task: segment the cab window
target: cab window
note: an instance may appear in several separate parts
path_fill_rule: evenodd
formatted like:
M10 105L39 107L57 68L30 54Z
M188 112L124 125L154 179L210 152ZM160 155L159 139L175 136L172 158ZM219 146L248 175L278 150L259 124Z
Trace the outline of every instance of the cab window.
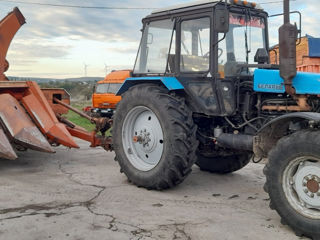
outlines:
M139 51L138 55L134 69L134 73L166 73L167 61L169 52L170 44L172 38L174 25L174 22L171 18L166 20L155 21L146 25L144 29Z
M181 24L181 43L180 47L181 51L180 62L180 72L204 72L209 70L210 44L210 17L205 17L203 18L183 21Z

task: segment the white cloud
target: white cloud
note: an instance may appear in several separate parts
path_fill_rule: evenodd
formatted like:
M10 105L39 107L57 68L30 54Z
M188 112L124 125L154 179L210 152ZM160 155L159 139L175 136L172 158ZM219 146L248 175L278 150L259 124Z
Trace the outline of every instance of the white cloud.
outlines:
M8 75L31 76L47 77L54 76L78 76L83 74L83 62L89 64L88 70L89 75L104 76L104 63L117 68L123 66L127 68L133 66L141 34L141 19L149 14L152 10L104 10L86 9L64 8L19 4L21 12L25 15L27 22L17 34L8 53L8 60L12 63ZM130 7L164 7L174 4L189 2L188 0L177 0L173 2L169 0L160 1L156 0L124 0L120 1L100 0L83 1L73 0L40 0L41 3L51 3L75 5ZM320 16L318 12L320 5L320 0L297 0L291 2L291 10L301 10L303 17L303 34L309 34L316 37L320 37ZM282 23L282 17L270 21L270 44L277 43L277 29ZM282 12L282 3L278 4L269 4L261 5L271 14ZM17 4L12 4L1 2L0 15L4 16ZM274 0L258 0L257 3L269 2Z

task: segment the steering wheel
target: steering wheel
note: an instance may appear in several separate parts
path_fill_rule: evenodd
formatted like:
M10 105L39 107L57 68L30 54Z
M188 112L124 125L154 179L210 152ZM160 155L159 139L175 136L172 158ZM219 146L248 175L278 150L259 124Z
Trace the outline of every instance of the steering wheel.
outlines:
M223 49L222 48L218 48L218 58L220 58L221 57L223 53ZM207 57L205 58L209 57L210 51L207 52L207 53L202 56L205 57Z

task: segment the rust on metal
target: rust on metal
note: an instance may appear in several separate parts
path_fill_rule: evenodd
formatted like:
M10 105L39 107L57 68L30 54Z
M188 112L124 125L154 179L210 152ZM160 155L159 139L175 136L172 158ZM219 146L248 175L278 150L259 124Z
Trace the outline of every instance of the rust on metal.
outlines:
M307 97L304 95L293 95L297 103L297 105L287 105L289 106L281 105L270 105L264 106L263 105L262 110L273 111L311 111L311 108L307 102Z
M75 148L80 148L75 142L72 137L63 124L59 122L53 110L47 100L44 94L39 87L36 82L27 82L28 88L27 92L21 100L21 102L31 117L43 134L47 136L50 141L50 143L59 145L60 144L68 147Z
M113 120L109 118L97 118L91 117L88 115L71 106L56 98L53 98L53 101L65 107L83 117L87 119L92 123L96 125L95 132L102 132L100 133L104 136L106 131L110 128L111 128L112 122Z
M56 103L53 99L56 98L60 99L62 102L69 105L70 103L70 95L65 89L59 88L41 88L42 91L45 97L49 103L55 114L67 114L69 110L69 109L61 105Z
M307 187L309 191L313 193L317 193L320 189L319 183L314 179L312 179L307 182Z
M31 120L23 108L15 98L9 94L0 94L0 102L6 103L1 105L0 106L0 116L1 122L3 129L5 129L7 134L13 139L14 143L28 148L40 151L46 152L53 153L54 151L46 139L41 133Z
M138 136L134 136L133 138L133 142L135 142L135 143L139 141L139 137Z
M18 8L14 8L12 12L11 12L4 18L0 21L0 75L0 81L6 81L8 80L4 73L8 68L9 64L6 60L7 51L14 36L21 26L25 23L25 19L21 12L20 12Z
M55 97L54 96L53 101L59 104L72 111L76 113L82 117L87 119L91 122L93 122L93 118L77 109L67 104Z
M104 148L104 149L108 151L112 151L113 150L112 143L112 138L110 137L106 137L97 135L94 131L90 133L82 129L78 128L77 127L73 128L67 126L67 128L71 135L73 136L89 142L91 143L90 147L96 147L100 146Z
M8 159L13 160L17 158L17 156L10 143L6 135L2 129L0 129L0 158L4 158Z
M28 86L26 82L24 81L0 81L0 89L8 89L8 88L10 89L15 88L19 89L20 88L24 89L28 88Z
M112 119L105 117L101 117L103 118L93 118L93 120L92 120L95 124L96 125L95 132L101 132L102 136L105 136L105 132L109 129L111 128L113 121Z
M75 128L76 126L76 125L64 117L60 116L62 115L57 114L56 116L59 121L64 124L68 126L68 127Z

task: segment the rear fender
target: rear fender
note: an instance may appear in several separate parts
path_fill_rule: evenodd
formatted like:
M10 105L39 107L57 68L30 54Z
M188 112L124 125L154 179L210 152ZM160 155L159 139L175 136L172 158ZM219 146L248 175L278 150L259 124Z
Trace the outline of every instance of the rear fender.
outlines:
M135 85L143 83L160 83L164 86L169 90L180 90L184 89L183 85L179 82L177 78L173 77L135 77L131 78L127 78L118 91L116 95L120 95L127 91L129 88Z
M254 138L254 152L257 157L267 157L269 151L272 149L279 139L288 134L289 127L291 131L297 131L305 127L309 127L311 125L316 125L320 124L320 113L308 112L297 112L295 113L291 113L283 115L274 119L270 121L259 130Z

